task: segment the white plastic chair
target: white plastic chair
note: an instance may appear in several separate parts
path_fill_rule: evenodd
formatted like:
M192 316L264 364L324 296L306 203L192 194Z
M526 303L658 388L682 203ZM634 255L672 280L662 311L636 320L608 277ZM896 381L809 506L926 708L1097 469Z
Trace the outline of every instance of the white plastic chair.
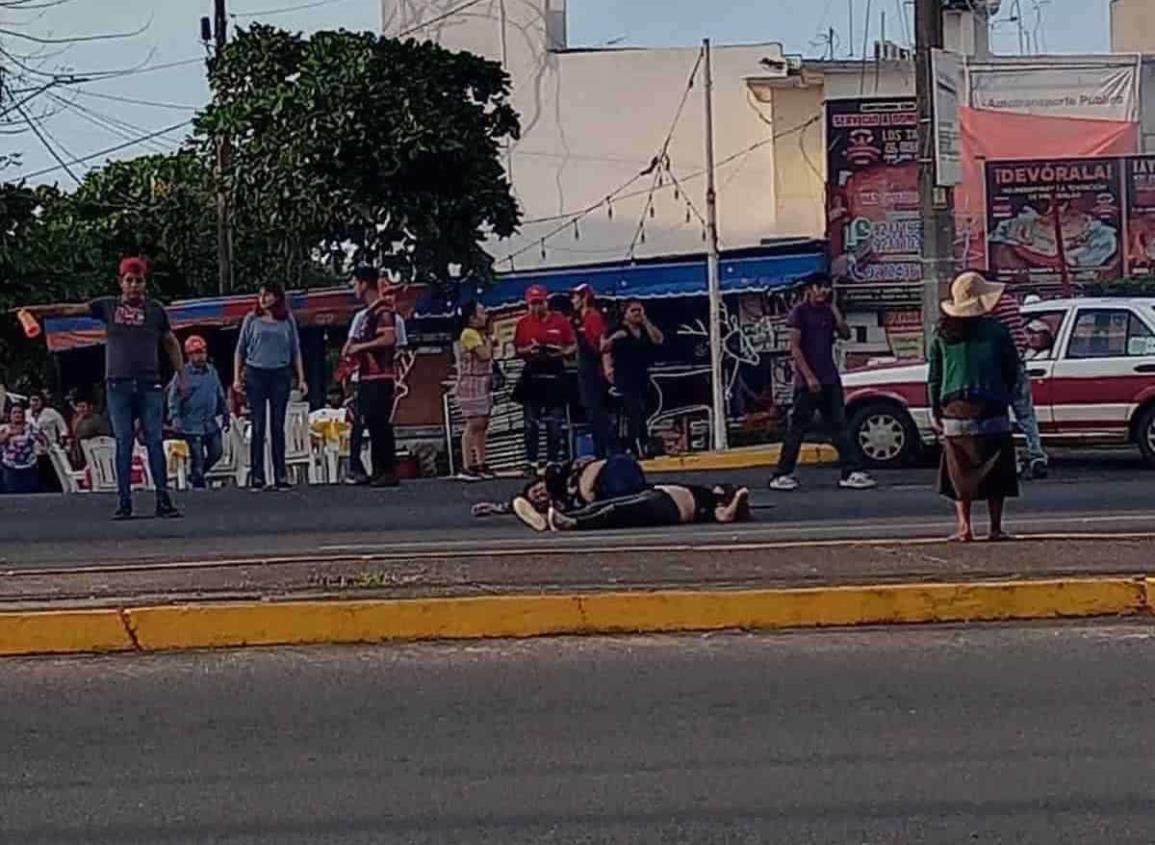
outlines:
M306 472L305 477L309 484L319 484L319 473L318 462L313 449L309 420L309 406L305 403L291 403L288 408L285 423L286 445L286 467L290 469L304 467Z
M48 446L47 455L60 483L62 492L67 495L75 494L83 490L80 485L84 478L84 472L73 470L65 451L58 443Z
M243 485L244 480L241 474L240 457L246 451L241 430L240 420L234 420L228 432L222 432L222 454L220 459L206 475L206 485L211 487L214 482L226 483L231 482L238 487Z
M96 493L117 492L117 482L115 468L115 440L110 437L97 437L84 440L80 443L90 481L89 491Z
M190 459L176 453L176 445L184 442L183 440L164 440L164 448L166 460L167 477L170 488L180 491L188 489L189 483L188 479L190 463Z
M155 481L152 476L151 465L149 460L147 448L138 442L134 441L133 458L133 467L139 463L142 469L142 484L132 484L133 489L155 490Z

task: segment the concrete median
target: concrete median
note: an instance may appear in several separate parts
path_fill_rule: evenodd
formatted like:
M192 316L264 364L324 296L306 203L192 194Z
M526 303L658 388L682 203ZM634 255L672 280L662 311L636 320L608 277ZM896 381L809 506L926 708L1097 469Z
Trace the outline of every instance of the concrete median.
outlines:
M539 636L695 632L731 629L757 630L891 624L919 624L1152 615L1150 588L1155 580L1137 576L928 583L877 584L746 590L640 590L361 600L227 602L106 608L83 611L16 610L0 613L0 655L142 652L259 646L534 637Z

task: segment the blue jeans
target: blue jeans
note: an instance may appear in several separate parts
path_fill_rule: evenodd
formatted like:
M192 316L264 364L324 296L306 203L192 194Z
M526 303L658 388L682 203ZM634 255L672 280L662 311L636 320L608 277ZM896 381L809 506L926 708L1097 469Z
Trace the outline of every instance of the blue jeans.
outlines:
M245 386L251 415L252 431L250 460L252 484L260 486L266 482L264 446L267 432L271 439L271 454L273 466L274 482L286 482L288 475L285 461L286 449L285 423L291 390L291 371L289 367L274 369L265 369L247 366L245 370Z
M557 407L551 407L537 403L527 402L524 406L524 444L527 463L536 464L539 456L539 446L540 430L543 424L546 428L547 440L547 454L550 462L557 462L561 460L563 452L562 433L562 419L564 415L564 409Z
M184 438L189 447L190 459L190 484L193 488L202 489L206 487L206 476L221 458L223 454L223 440L221 430L201 435L185 434Z
M159 501L167 501L167 464L163 444L164 392L159 381L148 379L116 379L108 381L106 391L108 411L116 443L116 466L118 495L121 506L131 506L131 490L132 460L138 423L148 454L149 465Z
M1027 442L1027 459L1030 464L1038 461L1047 462L1047 456L1043 448L1036 411L1034 405L1030 377L1027 375L1025 365L1020 361L1018 380L1012 396L1012 406L1016 420Z

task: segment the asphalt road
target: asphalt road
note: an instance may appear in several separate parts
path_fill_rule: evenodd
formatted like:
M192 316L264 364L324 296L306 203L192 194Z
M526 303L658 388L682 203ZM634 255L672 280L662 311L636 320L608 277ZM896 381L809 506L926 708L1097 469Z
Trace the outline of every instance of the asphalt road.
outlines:
M567 639L393 648L274 650L98 659L5 661L0 680L0 706L6 746L0 782L0 840L16 843L535 843L890 843L937 842L1150 843L1155 825L1155 725L1152 721L1155 629L1148 625L950 628L669 638Z
M107 496L0 497L0 566L11 568L112 563L149 559L172 560L284 555L499 549L528 544L566 547L613 542L645 543L684 539L696 542L931 537L945 537L952 527L951 507L933 493L935 470L917 469L879 474L881 489L867 493L837 490L837 469L802 468L803 490L788 495L766 490L767 469L683 477L698 482L721 480L751 485L756 522L741 526L696 526L616 535L534 536L511 518L473 519L470 505L485 499L508 499L521 482L505 481L469 485L451 481L414 481L397 490L377 491L341 487L301 488L281 495L230 490L189 493L180 498L187 518L175 522L141 518L125 524L109 521L115 501ZM1094 453L1081 452L1059 457L1049 481L1026 484L1023 497L1010 507L1011 529L1020 533L1102 532L1155 532L1155 509L1149 492L1155 476L1131 451ZM141 494L137 507L146 514L152 502ZM654 476L654 480L675 480L677 476Z

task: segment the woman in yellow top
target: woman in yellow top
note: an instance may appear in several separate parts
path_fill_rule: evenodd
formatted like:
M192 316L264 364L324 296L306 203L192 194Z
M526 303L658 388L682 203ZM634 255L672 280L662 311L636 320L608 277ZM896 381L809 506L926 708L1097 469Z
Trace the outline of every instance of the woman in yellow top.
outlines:
M463 469L460 477L465 480L478 480L495 477L486 464L487 431L493 404L493 369L494 347L489 331L489 317L485 308L477 301L469 301L462 309L459 334L456 346L457 368L456 399L461 412L466 421L461 443Z

